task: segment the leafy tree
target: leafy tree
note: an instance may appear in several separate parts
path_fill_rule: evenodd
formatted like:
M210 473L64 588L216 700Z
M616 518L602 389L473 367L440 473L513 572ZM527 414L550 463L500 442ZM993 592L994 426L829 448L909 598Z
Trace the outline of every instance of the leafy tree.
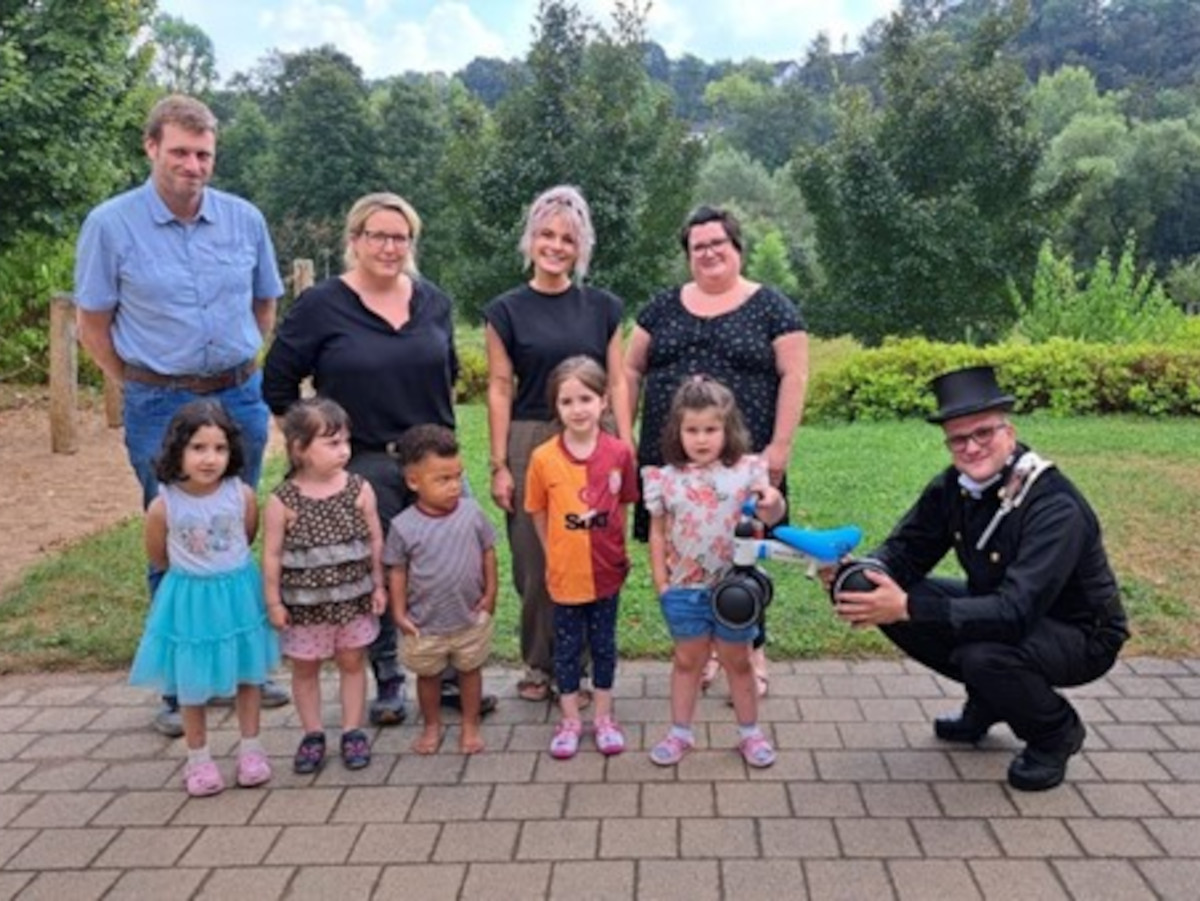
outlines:
M733 209L739 217L747 238L748 249L752 256L760 242L773 232L783 241L784 259L797 284L802 299L807 301L815 283L821 279L815 265L816 256L814 225L789 166L782 167L774 173L768 173L765 166L742 152L719 147L706 157L700 168L693 197L695 206L704 203Z
M270 181L274 168L272 149L276 144L275 130L253 98L241 94L230 113L221 116L221 121L213 185L248 199L260 206L268 202Z
M709 64L692 54L686 53L671 65L670 83L674 97L674 106L676 114L681 118L690 122L701 122L707 117L707 109L704 99L706 87L713 76Z
M1171 299L1188 313L1194 316L1200 314L1200 254L1188 260L1174 263L1165 278L1166 288Z
M1032 119L1037 125L1042 136L1048 141L1059 135L1075 117L1082 115L1095 116L1109 116L1118 113L1118 96L1111 94L1100 94L1094 76L1085 68L1078 66L1065 66L1053 73L1041 76L1031 93Z
M518 62L486 57L476 57L457 74L462 83L489 108L494 108L508 93L515 86L526 80L526 74L522 65Z
M907 17L896 15L885 30L882 59L883 99L878 109L862 89L842 92L836 138L829 145L808 151L799 161L797 178L816 221L819 253L828 281L822 328L839 326L867 343L878 343L888 334L920 334L937 339L988 338L1001 334L1014 320L1008 285L1028 285L1039 245L1064 199L1066 184L1036 191L1034 178L1040 158L1039 138L1027 125L1028 103L1022 71L1002 50L1020 28L1020 5L1010 14L985 16L967 44L958 47L936 32L921 36Z
M510 286L521 275L515 247L524 210L537 193L557 183L579 184L589 201L597 234L597 247L589 279L631 299L640 299L664 280L675 257L675 234L691 193L697 148L687 140L686 127L673 116L669 95L649 81L642 64L644 10L636 3L617 2L611 30L601 29L582 15L576 5L562 0L541 0L534 42L526 61L531 83L506 97L496 109L494 149L479 175L477 196L472 206L488 227L465 227L455 238L456 262L472 256L490 263L484 268L471 264L479 279L466 306L473 312L492 295Z
M1081 181L1081 187L1058 232L1059 241L1071 250L1074 257L1090 264L1107 248L1121 245L1129 231L1140 236L1141 260L1166 270L1172 260L1200 253L1200 123L1178 120L1131 123L1115 112L1079 115L1072 118L1050 144L1038 177L1042 184L1069 176Z
M643 45L643 65L648 76L654 81L666 84L670 82L671 70L671 65L669 57L663 47L654 41L646 41Z
M248 95L257 102L269 121L277 122L282 115L286 99L301 81L308 77L316 68L327 67L343 70L358 81L362 82L362 72L350 57L330 43L294 53L286 53L274 48L266 54L248 71L235 73L229 80L230 89L236 93Z
M153 19L152 35L155 51L151 74L156 83L168 91L196 95L206 94L217 78L214 47L210 37L199 27L181 18L161 13Z
M419 261L423 271L438 281L448 249L442 238L445 228L442 213L445 206L438 183L438 173L449 137L444 101L434 79L420 77L415 79L392 79L379 109L380 127L380 184L406 198L423 218L424 231Z
M136 40L152 6L148 0L118 0L81 4L67 0L7 0L0 9L0 252L24 231L63 234L75 226L87 208L130 182L140 159L137 137L150 99L143 86L149 51L136 49Z
M803 141L814 141L820 133L821 117L813 96L799 80L791 80L782 85L772 84L769 71L757 77L743 69L709 84L705 91L705 102L712 112L714 120L722 125L720 141L745 152L763 163L769 170L775 170L790 159L798 144Z
M493 201L484 190L487 174L498 159L497 140L494 122L482 102L459 82L454 82L447 100L448 135L441 164L437 172L436 187L443 204L437 213L439 236L439 259L444 252L450 260L436 271L436 279L462 307L469 318L477 318L484 303L496 290L495 249L506 245L515 254L510 239L512 224L505 213L496 214ZM426 241L421 254L426 254L432 242ZM506 269L512 266L512 258L501 263Z
M1013 297L1020 314L1016 331L1033 343L1042 343L1057 337L1100 343L1162 342L1170 340L1183 326L1183 314L1154 279L1152 268L1138 275L1135 260L1135 240L1130 236L1117 266L1113 267L1107 251L1100 255L1089 274L1078 276L1071 256L1056 257L1048 240L1039 251L1037 268L1028 303L1019 294Z
M340 253L340 225L353 202L363 194L380 189L378 125L370 111L366 86L359 69L343 55L322 48L283 57L282 76L276 89L283 107L278 122L278 150L273 154L267 205L268 216L279 228L280 257L305 256L323 260Z
M794 299L799 292L799 282L789 263L787 246L781 233L774 228L757 242L752 251L747 266L747 274L753 280L776 287Z

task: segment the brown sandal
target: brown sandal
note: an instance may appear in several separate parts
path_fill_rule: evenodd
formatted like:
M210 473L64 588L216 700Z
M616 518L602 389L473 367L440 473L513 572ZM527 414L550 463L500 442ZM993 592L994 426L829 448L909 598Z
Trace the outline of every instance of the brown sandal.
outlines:
M523 700L531 702L545 702L550 696L550 686L548 682L524 678L517 683L517 695Z

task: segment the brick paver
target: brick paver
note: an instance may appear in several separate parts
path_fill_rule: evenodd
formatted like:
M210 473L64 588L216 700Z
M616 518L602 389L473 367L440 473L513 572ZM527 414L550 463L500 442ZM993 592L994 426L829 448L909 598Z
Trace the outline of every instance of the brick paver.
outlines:
M616 692L630 750L604 759L587 740L574 761L555 761L546 753L555 712L517 699L512 671L488 670L488 688L502 692L502 706L484 727L489 750L469 759L455 753L458 734L453 714L440 753L424 758L409 752L416 725L374 731L375 759L365 771L347 772L334 754L318 776L294 776L289 765L299 731L292 708L265 712L263 738L277 773L268 787L188 800L179 783L184 747L149 730L155 699L125 685L123 674L0 677L0 898L152 898L513 899L967 898L1078 899L1195 898L1200 878L1200 661L1135 658L1120 662L1108 678L1071 692L1089 726L1088 740L1062 787L1039 795L1016 792L1004 783L1005 768L1020 743L1000 726L977 748L942 745L932 737L928 718L961 703L962 689L906 660L774 662L770 696L759 717L781 751L775 768L752 771L735 751L736 733L721 681L700 703L696 749L677 769L652 766L644 752L667 728L668 667L662 662L625 662ZM238 733L232 711L210 712L210 743L229 782ZM324 684L330 734L336 738L336 685Z

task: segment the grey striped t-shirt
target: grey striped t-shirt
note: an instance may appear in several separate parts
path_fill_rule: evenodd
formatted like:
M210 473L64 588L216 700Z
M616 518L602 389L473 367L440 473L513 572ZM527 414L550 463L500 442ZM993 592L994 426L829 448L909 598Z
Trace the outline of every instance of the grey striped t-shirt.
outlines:
M431 515L412 505L391 520L382 560L386 566L406 566L408 575L408 616L424 634L443 635L459 631L473 624L472 610L482 596L484 588L483 553L495 545L495 531L477 503L472 498L462 497L453 512L440 516Z

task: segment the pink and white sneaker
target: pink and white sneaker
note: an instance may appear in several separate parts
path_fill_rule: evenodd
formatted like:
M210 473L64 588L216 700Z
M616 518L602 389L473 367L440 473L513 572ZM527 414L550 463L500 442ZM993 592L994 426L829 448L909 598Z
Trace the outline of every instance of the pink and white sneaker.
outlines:
M625 737L622 730L614 718L610 717L597 718L593 724L595 745L599 751L606 756L618 754L625 750Z
M579 720L568 720L564 719L558 725L550 745L551 756L557 759L569 759L575 756L578 750L583 726Z

